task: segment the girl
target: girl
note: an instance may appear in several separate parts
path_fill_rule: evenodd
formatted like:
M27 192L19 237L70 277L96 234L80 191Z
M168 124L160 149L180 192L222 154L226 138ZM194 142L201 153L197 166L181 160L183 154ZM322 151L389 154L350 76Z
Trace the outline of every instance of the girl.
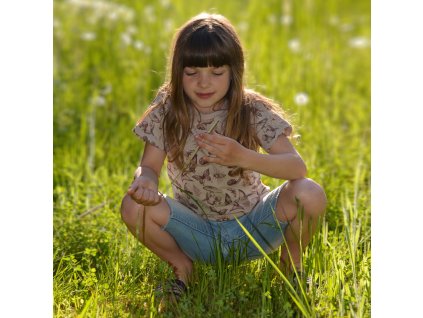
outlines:
M123 220L132 234L154 253L173 267L176 278L172 283L172 292L177 296L184 292L189 281L194 261L213 263L219 258L228 261L250 260L262 256L238 224L237 219L243 224L267 253L275 252L283 242L280 262L285 271L293 270L287 250L292 255L293 265L300 271L301 261L301 248L307 245L316 229L318 217L324 213L326 202L325 193L319 185L306 177L306 165L288 138L292 130L291 126L278 112L278 106L258 93L245 89L243 83L244 57L239 38L230 22L221 15L203 13L189 20L176 34L170 62L170 78L160 89L155 99L132 131L146 142L143 155L134 180L123 200L121 210ZM172 183L174 199L158 192L158 178L166 157L168 175ZM261 174L287 181L272 191L260 181ZM260 146L268 153L258 152Z

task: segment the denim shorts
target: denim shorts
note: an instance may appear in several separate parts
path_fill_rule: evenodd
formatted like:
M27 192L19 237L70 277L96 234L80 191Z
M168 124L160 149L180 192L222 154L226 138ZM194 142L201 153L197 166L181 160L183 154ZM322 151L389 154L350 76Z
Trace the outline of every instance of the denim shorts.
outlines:
M174 199L165 196L171 210L169 221L162 229L166 231L174 238L181 249L192 260L212 264L219 260L226 262L238 262L260 258L264 255L260 252L235 219L224 221L217 221L207 220L194 213L194 212ZM287 182L269 193L255 206L251 212L238 218L238 219L262 248L266 254L276 251L283 242L283 234L288 224L287 222L282 222L277 219L275 213L277 200L280 192Z

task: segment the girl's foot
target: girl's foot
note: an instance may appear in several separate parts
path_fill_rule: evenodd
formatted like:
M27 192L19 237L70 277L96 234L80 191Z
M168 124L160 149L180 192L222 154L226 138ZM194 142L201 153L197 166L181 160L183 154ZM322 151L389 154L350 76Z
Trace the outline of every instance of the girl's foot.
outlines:
M174 279L167 282L164 286L160 285L157 287L156 291L160 294L161 300L158 308L158 312L161 313L167 309L170 304L176 304L179 300L187 291L187 287L183 281L178 279Z

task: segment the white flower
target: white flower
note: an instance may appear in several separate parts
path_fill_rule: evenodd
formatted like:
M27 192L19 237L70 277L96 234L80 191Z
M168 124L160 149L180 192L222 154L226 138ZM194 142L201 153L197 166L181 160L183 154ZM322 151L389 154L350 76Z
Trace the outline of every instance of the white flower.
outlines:
M133 44L136 49L138 50L142 50L144 47L144 43L142 41L136 40Z
M290 15L282 15L280 19L282 25L286 25L287 26L292 24L293 22L293 17Z
M160 3L161 4L163 8L168 8L171 4L170 5L170 0L161 0Z
M106 100L105 97L104 97L100 95L101 96L97 96L92 100L94 101L92 101L95 106L99 106L101 107L105 105L106 104Z
M64 3L78 10L82 9L85 10L89 10L92 15L88 18L88 22L93 24L97 22L100 18L105 17L111 20L115 20L119 18L125 21L130 22L132 21L135 15L135 11L129 7L111 2L102 0L69 0Z
M118 19L118 15L117 11L112 11L114 12L111 12L108 14L108 18L113 21Z
M292 52L299 52L301 50L301 46L300 41L296 38L292 39L288 41L288 46Z
M367 38L363 37L354 37L349 40L349 46L355 48L365 48L369 46L370 46L370 42Z
M96 34L93 32L83 32L85 33L81 34L81 39L85 41L92 41L96 39Z
M122 33L121 35L121 39L124 44L129 45L133 42L132 41L130 34L126 33Z
M294 102L299 106L303 106L309 103L309 98L307 94L303 92L299 92L301 93L297 93L294 98Z

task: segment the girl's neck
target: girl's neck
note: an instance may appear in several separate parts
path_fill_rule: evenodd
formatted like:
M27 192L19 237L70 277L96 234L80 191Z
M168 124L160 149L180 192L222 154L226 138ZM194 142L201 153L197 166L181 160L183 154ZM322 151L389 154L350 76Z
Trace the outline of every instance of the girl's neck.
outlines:
M192 107L193 107L201 114L208 114L221 110L227 109L227 102L226 98L224 98L212 106L206 109L197 107L194 103L191 103Z

